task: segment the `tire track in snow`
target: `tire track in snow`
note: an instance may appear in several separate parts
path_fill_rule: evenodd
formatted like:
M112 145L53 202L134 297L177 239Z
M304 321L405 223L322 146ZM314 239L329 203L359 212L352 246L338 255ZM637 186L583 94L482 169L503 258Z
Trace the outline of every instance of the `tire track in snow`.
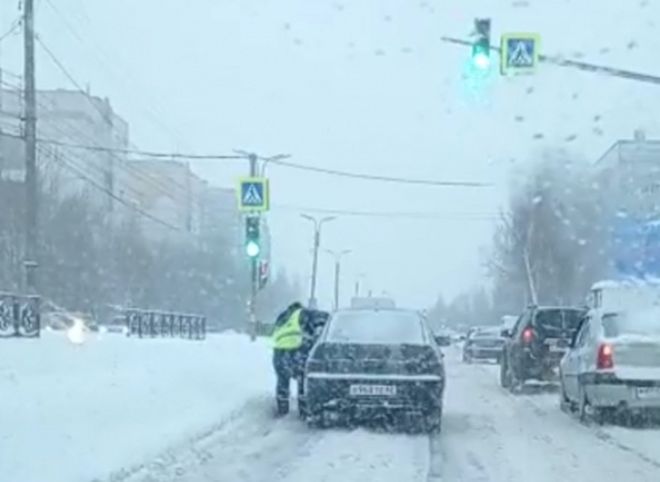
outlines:
M252 481L273 480L273 474L286 472L285 461L304 455L314 443L314 434L305 428L294 415L279 419L274 417L272 396L265 396L250 400L232 415L198 436L168 450L149 462L116 474L110 478L107 482L206 482L231 480Z
M575 423L576 428L590 432L599 440L612 446L620 450L635 456L644 462L660 470L660 460L655 459L645 454L639 449L618 439L615 435L608 433L605 428L596 426L591 427L583 425L579 421L574 415L566 414L559 409L559 395L558 395L551 412L549 406L541 404L539 400L535 400L533 396L523 395L518 398L528 405L539 417L552 418L556 416L561 417L567 417ZM660 433L659 433L657 450L660 452ZM507 392L507 394L515 398L517 396ZM646 430L655 430L657 433L657 428L649 428Z
M353 429L331 429L322 431L311 452L308 456L294 461L289 468L290 472L281 481L292 482L364 482L368 480L397 482L401 481L426 482L429 465L429 444L427 435L409 435L387 430L374 430L360 427Z
M656 482L660 479L660 472L654 464L640 464L637 456L598 439L592 431L568 418L558 408L557 396L542 394L545 389L531 388L538 395L512 395L499 387L496 368L482 365L464 365L448 357L448 381L443 434L430 441L431 465L428 482L516 482L528 481L531 473L535 482L555 482L559 480L579 480L583 482L599 482L604 479L614 479Z
M204 435L182 447L174 448L152 461L111 480L110 482L222 482L228 481L253 482L333 482L339 480L343 482L362 482L368 480L425 482L428 469L428 436L397 433L388 430L354 429L342 428L321 430L309 429L293 412L290 416L279 419L272 416L272 396L252 400L229 420L224 421Z

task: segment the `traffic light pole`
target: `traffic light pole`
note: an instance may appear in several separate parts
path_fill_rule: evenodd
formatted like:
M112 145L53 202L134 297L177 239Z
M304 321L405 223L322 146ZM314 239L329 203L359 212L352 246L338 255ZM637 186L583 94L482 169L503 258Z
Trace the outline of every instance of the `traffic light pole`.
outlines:
M249 332L251 340L254 341L256 338L258 330L257 323L256 306L256 302L258 287L258 256L250 258L251 272L250 279L251 289L249 317L249 324L250 322ZM250 154L248 157L250 164L250 176L253 177L257 175L258 165L257 167L258 158L256 154Z

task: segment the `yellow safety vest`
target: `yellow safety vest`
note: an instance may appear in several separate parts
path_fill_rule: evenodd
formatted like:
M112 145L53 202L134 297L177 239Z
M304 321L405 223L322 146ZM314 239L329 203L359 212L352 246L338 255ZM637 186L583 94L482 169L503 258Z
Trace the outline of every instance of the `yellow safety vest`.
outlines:
M303 335L300 323L302 309L295 310L287 321L283 325L276 327L272 335L273 347L280 350L295 350L301 347L303 340Z

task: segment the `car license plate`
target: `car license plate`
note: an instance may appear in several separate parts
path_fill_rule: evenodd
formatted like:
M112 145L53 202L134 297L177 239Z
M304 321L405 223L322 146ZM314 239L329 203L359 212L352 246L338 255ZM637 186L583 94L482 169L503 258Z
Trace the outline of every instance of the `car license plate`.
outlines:
M660 387L637 387L637 397L640 399L660 399Z
M349 392L351 396L396 396L396 386L392 385L378 385L358 384L354 384L350 386Z

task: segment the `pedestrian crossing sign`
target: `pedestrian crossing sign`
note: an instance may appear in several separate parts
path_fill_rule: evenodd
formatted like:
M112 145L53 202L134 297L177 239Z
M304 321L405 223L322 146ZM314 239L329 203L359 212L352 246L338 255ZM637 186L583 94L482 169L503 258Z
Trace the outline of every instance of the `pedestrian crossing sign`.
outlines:
M239 187L237 191L238 197L238 207L240 212L261 212L269 210L269 186L268 179L263 177L244 177L239 180Z
M507 33L502 35L501 40L501 72L503 75L512 74L527 74L535 72L539 61L540 39L540 35L533 33Z

